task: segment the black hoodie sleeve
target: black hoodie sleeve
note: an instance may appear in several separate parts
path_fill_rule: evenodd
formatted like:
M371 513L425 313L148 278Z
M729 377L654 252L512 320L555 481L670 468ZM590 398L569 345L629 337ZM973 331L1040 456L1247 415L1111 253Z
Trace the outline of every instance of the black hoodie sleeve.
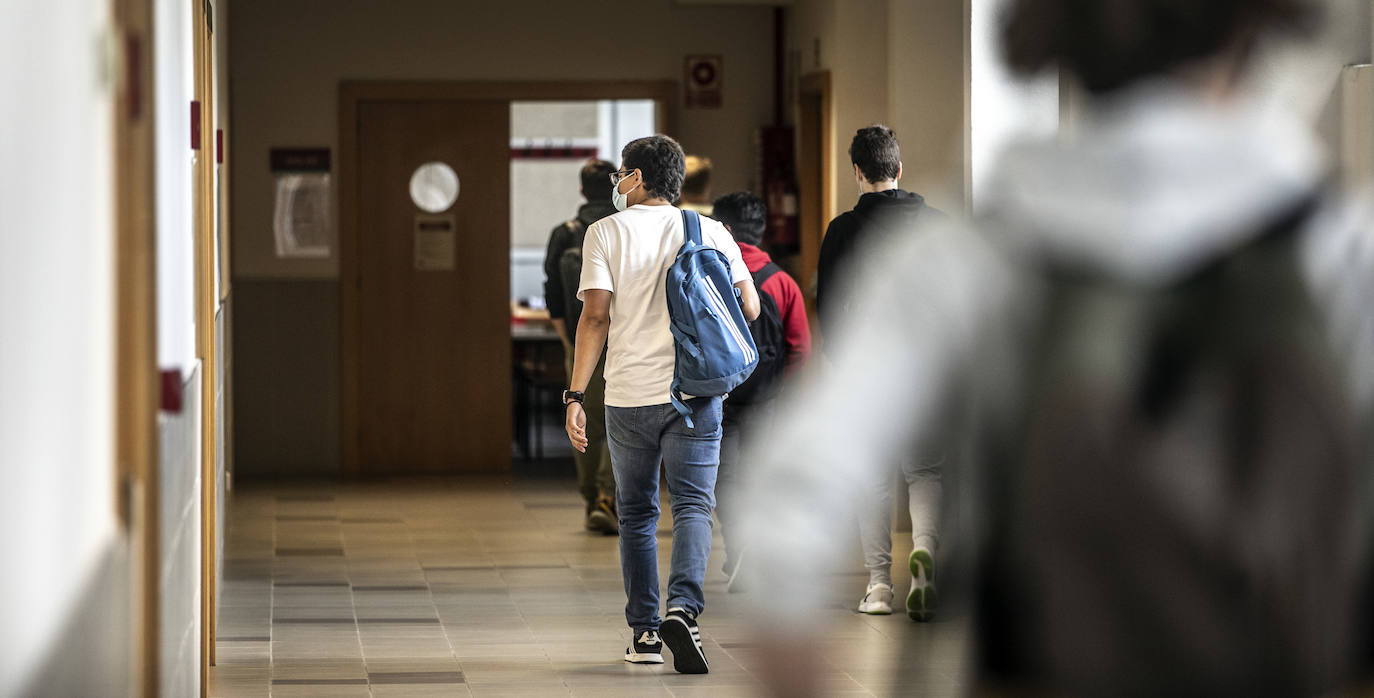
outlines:
M816 309L822 332L825 333L828 325L832 325L834 318L830 318L828 312L830 299L834 294L838 280L837 273L843 266L850 250L853 226L846 213L831 221L827 228L819 255L817 266L816 289Z

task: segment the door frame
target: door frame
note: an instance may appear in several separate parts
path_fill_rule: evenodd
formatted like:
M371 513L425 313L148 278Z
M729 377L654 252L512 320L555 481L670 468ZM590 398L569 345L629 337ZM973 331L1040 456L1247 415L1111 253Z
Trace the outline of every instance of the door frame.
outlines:
M529 101L583 101L629 99L651 99L655 101L656 130L671 133L673 123L671 109L678 85L672 81L584 81L562 82L537 81L519 82L471 81L343 81L339 89L339 153L338 182L341 312L341 473L348 479L362 476L360 459L359 366L359 331L357 313L359 274L357 217L358 211L358 106L368 102L444 102L474 100Z
M152 55L153 36L152 3L148 0L112 0L111 14L119 42L120 72L114 115L115 294L116 438L116 512L130 543L131 607L130 677L132 695L150 698L158 694L160 674L160 526L159 457L157 417L160 405L156 328L155 145Z
M196 353L200 359L200 445L199 462L201 483L200 658L200 696L208 696L210 668L216 664L217 552L217 509L218 505L216 388L218 367L216 319L220 298L215 288L216 212L217 194L215 184L216 151L214 86L217 67L215 63L213 8L208 0L194 3L192 18L193 33L194 97L199 106L198 138L193 144L197 154L194 167L194 301Z
M799 80L797 130L798 176L798 196L800 204L800 256L801 272L805 278L800 279L809 310L814 317L815 300L813 290L822 240L828 223L835 215L835 194L836 172L835 168L833 103L831 73L826 70L803 75ZM807 102L813 99L820 105L815 119L807 111ZM817 177L806 176L808 171L817 172ZM819 152L811 151L819 143Z

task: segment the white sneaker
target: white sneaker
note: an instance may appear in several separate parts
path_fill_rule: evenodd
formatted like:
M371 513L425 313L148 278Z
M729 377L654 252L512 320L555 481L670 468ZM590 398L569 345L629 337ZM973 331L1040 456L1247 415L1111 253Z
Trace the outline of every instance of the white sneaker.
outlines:
M892 613L891 603L894 597L892 585L881 583L869 584L865 595L858 606L858 612L873 615L888 615Z
M907 612L911 619L922 622L927 622L933 620L937 602L933 561L933 554L929 549L922 547L915 548L909 558L909 565L912 575L911 589L906 601Z

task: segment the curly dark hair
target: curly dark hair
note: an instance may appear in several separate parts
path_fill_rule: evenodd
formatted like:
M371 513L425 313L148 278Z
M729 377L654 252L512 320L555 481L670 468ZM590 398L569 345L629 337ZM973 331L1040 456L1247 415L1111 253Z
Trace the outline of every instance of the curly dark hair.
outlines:
M609 175L616 170L610 162L598 159L588 161L580 170L581 190L587 200L593 202L602 202L611 200L611 186Z
M668 136L659 134L630 141L622 150L622 170L640 169L643 177L643 186L648 194L671 201L678 201L685 174L685 154L678 142Z
M738 191L714 199L712 216L725 225L729 226L733 235L737 241L756 246L760 244L765 231L767 214L764 202L758 197L747 191Z
M1265 31L1302 34L1314 28L1319 13L1309 0L1017 0L1009 9L1003 29L1003 50L1009 66L1026 75L1054 64L1074 74L1089 92L1102 94L1232 48L1244 52Z
M884 125L874 125L857 130L849 149L850 161L859 167L865 179L871 183L897 179L901 168L900 148L894 131Z

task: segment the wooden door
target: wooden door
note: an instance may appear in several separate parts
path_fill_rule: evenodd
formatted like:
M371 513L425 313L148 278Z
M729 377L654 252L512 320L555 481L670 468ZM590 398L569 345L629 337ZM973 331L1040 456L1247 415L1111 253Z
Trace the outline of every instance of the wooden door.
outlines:
M509 263L509 104L506 100L366 101L357 105L356 248L356 288L344 313L354 313L358 430L356 435L361 473L371 475L505 470L509 468L511 415ZM411 179L417 169L428 163L444 163L458 175L458 197L450 207L434 212L423 211L411 197Z

